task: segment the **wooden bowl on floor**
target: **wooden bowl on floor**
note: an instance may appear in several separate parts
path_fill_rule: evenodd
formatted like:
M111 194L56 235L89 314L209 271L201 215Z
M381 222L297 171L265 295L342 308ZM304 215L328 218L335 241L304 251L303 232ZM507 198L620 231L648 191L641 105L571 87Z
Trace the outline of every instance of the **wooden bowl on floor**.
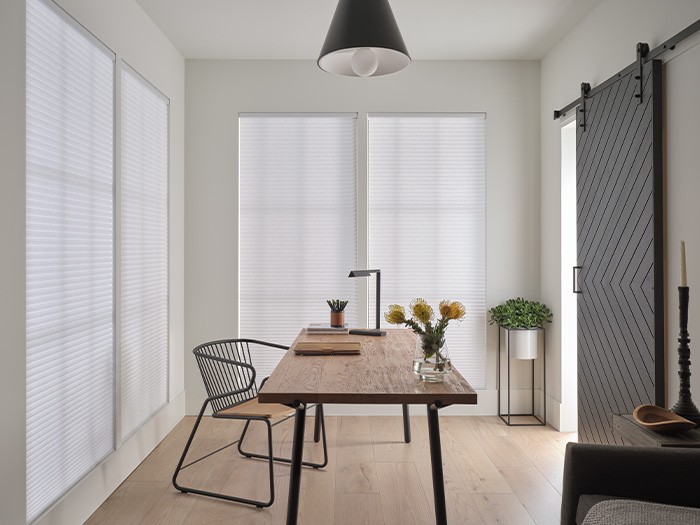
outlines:
M633 417L638 424L645 428L658 433L667 434L677 434L695 428L695 423L678 415L671 411L655 405L640 405L634 409Z

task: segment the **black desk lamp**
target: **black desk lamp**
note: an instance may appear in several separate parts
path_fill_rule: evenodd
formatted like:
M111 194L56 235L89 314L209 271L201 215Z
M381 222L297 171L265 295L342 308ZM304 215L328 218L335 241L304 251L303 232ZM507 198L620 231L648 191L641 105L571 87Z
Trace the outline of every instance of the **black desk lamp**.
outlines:
M368 270L355 270L351 271L348 277L350 278L361 277L369 277L372 273L376 273L376 329L352 329L348 332L351 334L375 336L386 336L386 331L380 329L380 293L381 271L378 269L370 269Z

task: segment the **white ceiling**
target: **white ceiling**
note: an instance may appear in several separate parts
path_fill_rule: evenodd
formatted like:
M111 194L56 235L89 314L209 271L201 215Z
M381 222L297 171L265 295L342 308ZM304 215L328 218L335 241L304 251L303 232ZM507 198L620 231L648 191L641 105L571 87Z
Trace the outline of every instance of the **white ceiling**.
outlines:
M539 59L602 0L389 0L412 59ZM185 58L208 59L317 59L336 6L336 0L136 0L177 48Z

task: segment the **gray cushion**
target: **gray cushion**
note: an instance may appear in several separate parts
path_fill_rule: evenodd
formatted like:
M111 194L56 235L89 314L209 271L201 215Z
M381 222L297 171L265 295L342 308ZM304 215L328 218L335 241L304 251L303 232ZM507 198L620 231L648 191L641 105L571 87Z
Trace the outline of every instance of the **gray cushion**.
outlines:
M576 525L582 525L588 513L594 505L603 501L617 499L624 499L619 497L595 494L584 494L579 497L576 513Z
M685 525L700 525L700 509L694 508L661 504L643 501L610 499L594 504L586 516L582 525L658 525L662 524Z

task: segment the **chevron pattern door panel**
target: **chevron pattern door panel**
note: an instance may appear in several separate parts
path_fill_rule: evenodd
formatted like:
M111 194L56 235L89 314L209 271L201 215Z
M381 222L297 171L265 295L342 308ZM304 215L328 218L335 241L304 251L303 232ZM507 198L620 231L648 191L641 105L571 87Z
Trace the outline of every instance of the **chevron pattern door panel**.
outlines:
M654 403L664 405L664 373L663 205L661 98L661 63L652 60L644 66L642 102L635 96L639 91L639 79L630 73L587 99L585 105L585 130L581 110L577 115L577 196L578 302L578 388L579 440L583 442L622 443L612 432L612 413L629 413L639 404Z

